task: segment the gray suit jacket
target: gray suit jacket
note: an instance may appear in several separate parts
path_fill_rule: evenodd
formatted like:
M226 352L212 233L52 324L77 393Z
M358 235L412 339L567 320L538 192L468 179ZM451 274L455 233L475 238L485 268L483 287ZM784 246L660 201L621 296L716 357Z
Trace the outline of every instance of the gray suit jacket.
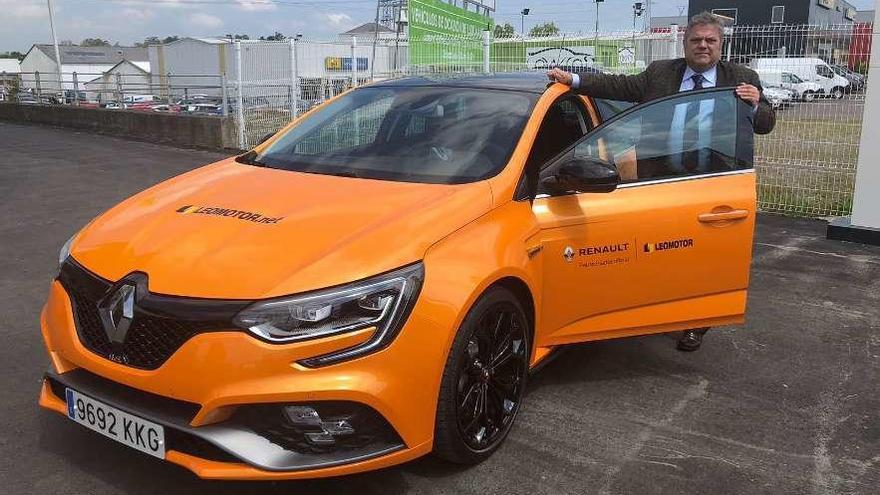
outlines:
M575 92L599 98L640 103L678 93L687 67L685 59L658 61L651 63L644 72L633 76L586 73L579 74L580 85ZM721 61L717 64L717 76L716 87L735 86L743 82L757 87L763 93L754 120L754 131L758 134L769 134L775 126L776 114L768 100L764 97L759 76L753 70L738 64Z

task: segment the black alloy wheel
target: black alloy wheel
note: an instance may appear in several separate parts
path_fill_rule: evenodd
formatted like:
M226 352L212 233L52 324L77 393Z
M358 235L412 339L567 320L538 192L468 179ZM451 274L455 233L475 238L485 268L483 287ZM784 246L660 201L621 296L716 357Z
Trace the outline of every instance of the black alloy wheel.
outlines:
M527 378L530 350L530 331L522 307L512 293L505 288L492 288L474 306L460 328L447 361L440 394L435 435L435 451L440 457L453 462L470 464L482 461L498 448L510 430L520 406Z

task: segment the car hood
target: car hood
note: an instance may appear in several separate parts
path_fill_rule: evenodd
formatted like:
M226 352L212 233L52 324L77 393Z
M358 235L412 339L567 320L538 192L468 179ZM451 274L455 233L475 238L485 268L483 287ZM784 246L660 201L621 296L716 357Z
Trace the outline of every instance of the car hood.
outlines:
M256 299L296 293L362 279L422 259L429 246L492 209L491 189L486 181L462 185L419 184L310 174L243 165L230 159L192 171L151 188L115 206L84 228L72 243L71 255L84 267L113 282L136 270L148 274L150 292L193 297L232 299Z

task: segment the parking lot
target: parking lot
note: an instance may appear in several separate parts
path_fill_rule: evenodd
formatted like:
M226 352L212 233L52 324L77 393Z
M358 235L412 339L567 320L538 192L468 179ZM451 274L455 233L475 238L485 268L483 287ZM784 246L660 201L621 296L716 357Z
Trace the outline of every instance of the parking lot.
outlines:
M675 350L675 335L615 340L571 347L532 378L522 411L504 447L486 462L471 469L448 465L429 457L383 471L329 480L265 483L222 483L201 481L186 470L133 451L37 406L40 378L48 363L38 329L39 312L55 269L59 245L89 220L128 195L179 173L220 158L218 153L179 149L58 129L0 123L0 202L5 212L0 223L0 290L5 296L0 307L0 361L5 365L0 418L0 480L6 493L81 494L383 493L590 493L873 494L880 480L880 248L825 240L824 222L765 215L758 219L747 324L710 331L701 351L688 355Z

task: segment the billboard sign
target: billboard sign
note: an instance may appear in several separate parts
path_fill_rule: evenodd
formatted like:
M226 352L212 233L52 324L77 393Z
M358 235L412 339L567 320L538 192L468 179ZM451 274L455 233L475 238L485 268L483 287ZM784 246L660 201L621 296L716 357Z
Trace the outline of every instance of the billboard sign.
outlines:
M410 63L418 65L457 64L479 64L482 60L482 31L493 29L493 20L489 17L451 5L442 0L408 0Z

